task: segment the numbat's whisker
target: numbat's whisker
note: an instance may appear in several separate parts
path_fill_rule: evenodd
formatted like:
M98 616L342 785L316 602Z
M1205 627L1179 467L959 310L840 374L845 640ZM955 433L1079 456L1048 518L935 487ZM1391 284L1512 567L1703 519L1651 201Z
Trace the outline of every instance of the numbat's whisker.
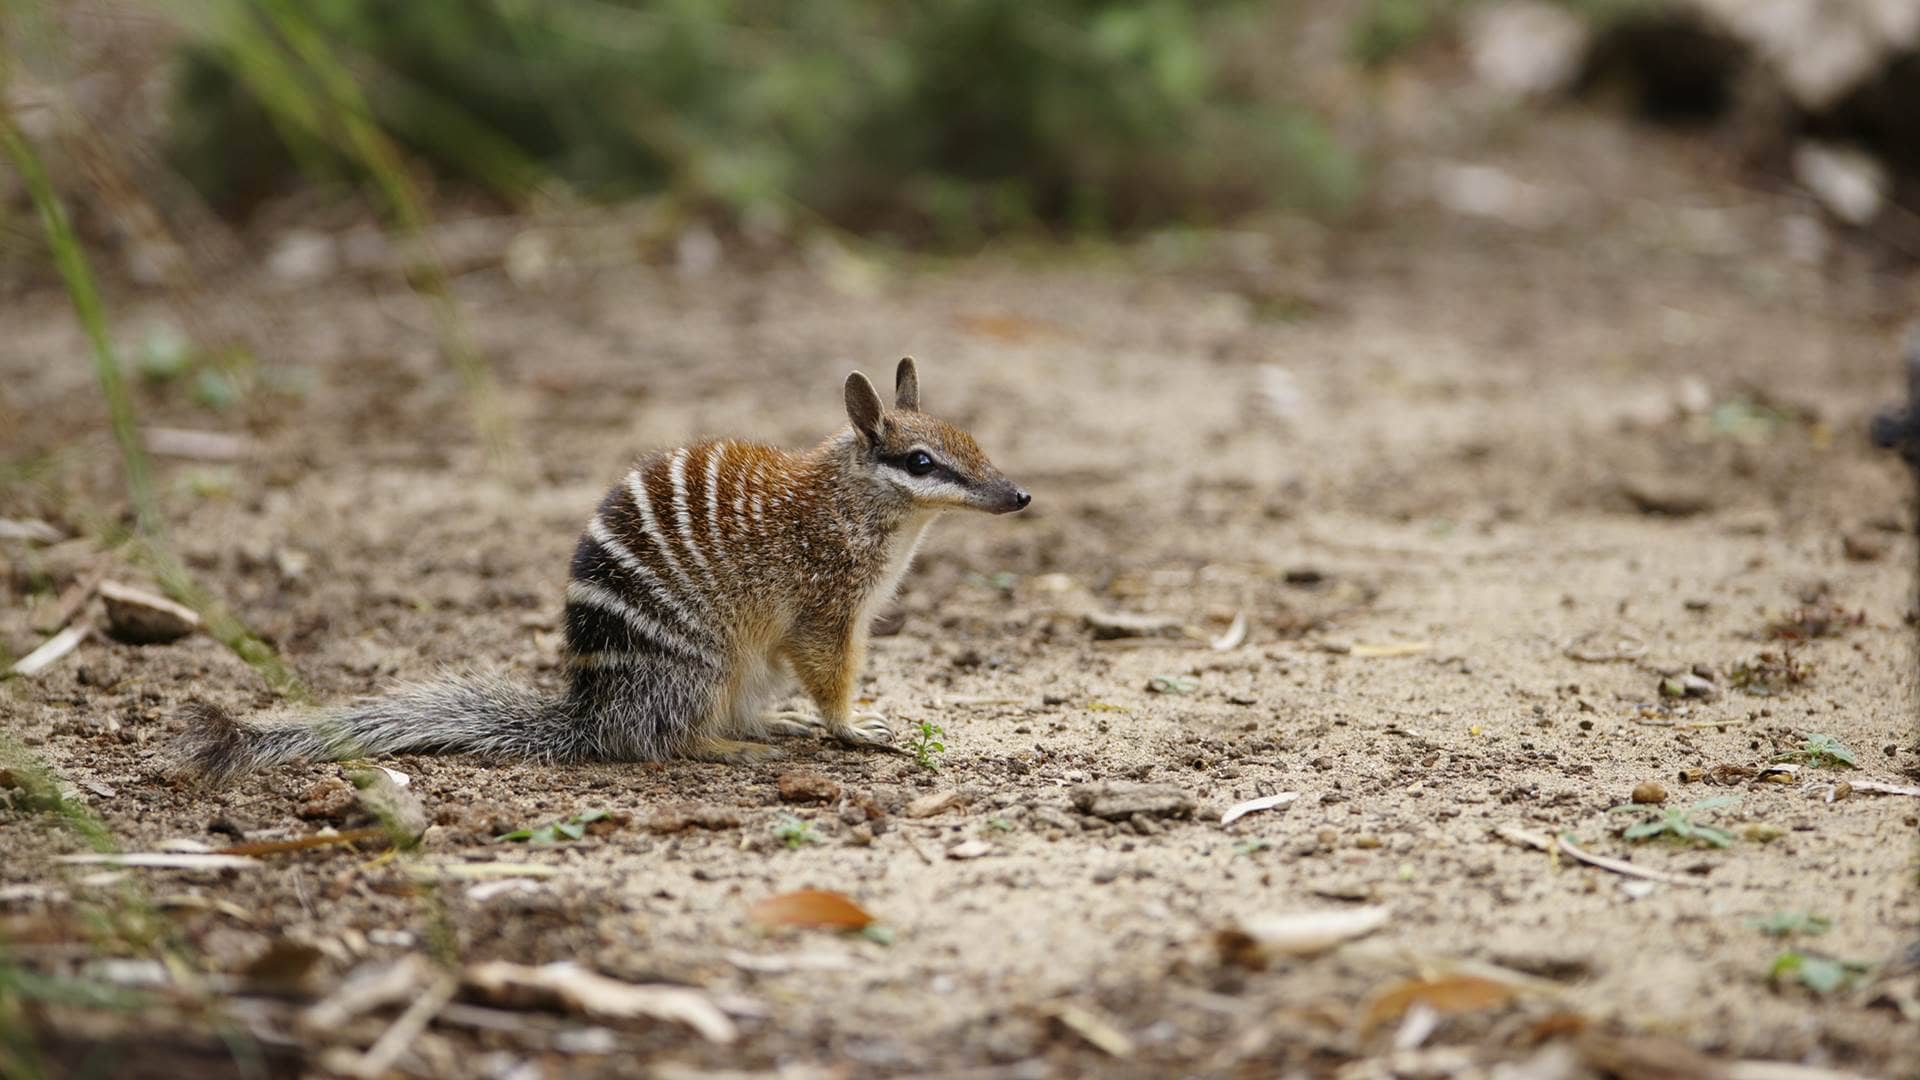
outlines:
M189 733L176 750L184 768L216 780L296 758L334 759L389 753L469 753L550 761L662 759L754 760L772 751L757 739L794 725L767 712L791 675L819 710L819 732L848 743L892 741L886 724L851 711L871 618L893 594L931 520L945 509L1018 512L1031 498L996 469L967 433L920 411L917 372L910 357L897 366L895 405L889 410L864 375L850 374L844 388L849 425L803 453L732 441L707 442L649 455L607 493L576 546L564 608L566 691L553 696L493 675L457 674L288 721L244 722L203 704L189 708Z

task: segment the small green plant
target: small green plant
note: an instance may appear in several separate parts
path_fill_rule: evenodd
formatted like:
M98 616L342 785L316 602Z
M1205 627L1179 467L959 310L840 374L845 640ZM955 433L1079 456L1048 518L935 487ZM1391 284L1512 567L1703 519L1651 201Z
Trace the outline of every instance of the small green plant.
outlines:
M1450 28L1460 3L1456 0L1371 0L1349 28L1347 47L1349 56L1363 66L1376 67L1383 65L1422 43L1431 40Z
M944 728L923 719L912 726L906 747L913 755L918 766L928 771L938 771L937 756L946 753L944 742L940 741L945 734Z
M551 844L582 839L587 833L591 824L609 818L609 812L595 809L586 811L575 816L535 827L518 829L498 836L496 840L511 842L529 842L539 844Z
M1731 846L1735 838L1727 830L1693 821L1692 814L1714 811L1739 803L1738 797L1722 796L1701 801L1684 808L1657 808L1634 804L1612 807L1610 813L1632 812L1651 816L1626 828L1623 837L1636 842L1661 837L1684 843L1725 848Z
M1261 851L1269 849L1272 845L1270 841L1264 839L1254 838L1237 843L1234 847L1234 853L1238 856L1246 857Z
M1797 934L1818 935L1826 933L1832 926L1832 921L1828 917L1806 911L1780 911L1752 920L1751 925L1767 936L1778 937L1789 937Z
M1014 828L1013 822L1003 817L996 817L988 820L984 828L988 831L1011 832Z
M1150 678L1147 686L1148 692L1175 695L1190 695L1196 692L1200 685L1198 680L1190 677L1177 675L1158 675Z
M1809 733L1800 747L1777 756L1774 761L1781 762L1796 761L1827 768L1858 768L1857 756L1835 737L1824 733Z
M792 815L783 814L775 823L774 836L789 849L798 849L808 845L821 844L823 840L810 823Z
M1001 593L1011 593L1018 584L1018 577L1010 572L1000 571L989 575L969 574L966 579L971 586Z
M1771 965L1769 978L1777 985L1783 982L1796 982L1817 994L1823 996L1848 987L1869 969L1868 965L1815 954L1789 950L1778 954Z

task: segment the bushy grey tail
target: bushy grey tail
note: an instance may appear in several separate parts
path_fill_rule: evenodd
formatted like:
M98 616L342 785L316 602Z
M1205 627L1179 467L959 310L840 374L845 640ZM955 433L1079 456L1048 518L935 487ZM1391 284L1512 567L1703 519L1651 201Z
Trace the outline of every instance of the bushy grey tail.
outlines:
M581 756L580 727L571 721L567 699L492 675L458 674L400 688L395 692L294 718L262 723L237 719L217 706L197 702L187 707L188 732L174 749L180 770L218 783L252 770L299 759L332 760L395 753L476 753L490 756L552 760Z

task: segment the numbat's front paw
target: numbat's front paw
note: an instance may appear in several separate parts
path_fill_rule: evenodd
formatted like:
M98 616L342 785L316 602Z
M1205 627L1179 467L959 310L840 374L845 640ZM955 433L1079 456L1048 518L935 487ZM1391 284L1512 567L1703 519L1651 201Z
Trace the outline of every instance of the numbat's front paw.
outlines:
M884 715L872 712L855 714L847 729L853 737L863 742L892 746L896 739L895 732Z
M786 737L822 737L828 734L828 727L821 717L816 714L794 709L784 709L766 717L767 732L771 735Z

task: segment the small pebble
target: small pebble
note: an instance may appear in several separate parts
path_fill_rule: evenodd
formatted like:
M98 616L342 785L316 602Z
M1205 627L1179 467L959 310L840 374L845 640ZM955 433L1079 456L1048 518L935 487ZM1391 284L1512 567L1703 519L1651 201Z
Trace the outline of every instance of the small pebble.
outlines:
M1678 679L1685 697L1703 700L1713 700L1719 696L1720 690L1716 683L1695 671L1683 675Z
M1631 802L1635 804L1660 804L1665 802L1667 798L1667 793L1663 785L1656 782L1649 781L1636 785L1631 794Z

